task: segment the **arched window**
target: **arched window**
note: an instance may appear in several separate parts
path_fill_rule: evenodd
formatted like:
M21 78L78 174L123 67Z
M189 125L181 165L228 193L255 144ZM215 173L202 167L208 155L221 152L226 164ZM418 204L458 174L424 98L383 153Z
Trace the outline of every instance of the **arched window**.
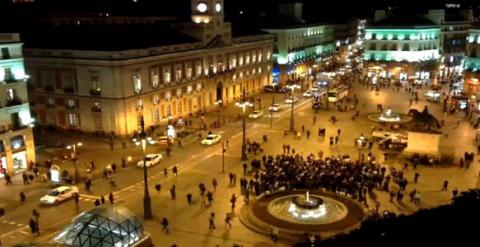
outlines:
M369 49L372 50L376 50L376 44L375 43L371 43Z
M409 44L404 44L402 50L403 51L409 51L410 49Z
M388 45L387 44L383 44L381 50L386 50L384 51L388 50Z

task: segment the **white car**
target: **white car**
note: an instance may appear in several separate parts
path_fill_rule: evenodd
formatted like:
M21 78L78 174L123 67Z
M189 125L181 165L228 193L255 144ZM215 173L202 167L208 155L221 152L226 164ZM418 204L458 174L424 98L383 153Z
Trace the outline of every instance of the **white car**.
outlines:
M159 163L162 158L162 155L160 154L149 154L145 156L145 163L147 168L155 165ZM144 161L143 159L139 161L138 160L137 165L139 167L143 167L144 165Z
M256 119L257 119L263 116L263 112L261 111L256 110L254 111L249 114L249 118Z
M308 98L311 97L312 97L312 91L310 90L308 90L304 92L303 95L303 96Z
M79 189L75 186L60 186L52 190L46 195L41 198L40 201L42 204L53 205L55 204L74 197L77 194L79 194Z
M270 106L269 109L270 112L277 112L281 110L282 108L283 107L279 104L274 104Z
M209 134L211 135L207 135L207 137L201 141L201 144L206 145L213 145L219 142L221 138L221 135L217 134Z
M295 103L299 100L295 97L293 98L291 97L289 97L289 98L285 100L285 103L290 104Z

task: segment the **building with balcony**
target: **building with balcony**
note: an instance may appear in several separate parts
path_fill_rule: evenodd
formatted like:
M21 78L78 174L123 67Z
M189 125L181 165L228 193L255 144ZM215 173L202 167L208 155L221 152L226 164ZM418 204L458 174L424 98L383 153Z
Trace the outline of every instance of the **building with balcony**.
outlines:
M307 77L314 75L321 65L331 60L332 57L336 50L334 26L324 23L306 23L302 18L302 12L303 4L295 2L288 2L279 5L279 17L271 21L264 24L263 30L274 35L275 35L275 45L273 57L274 63L273 79L274 83L279 83L284 84L290 81L300 81L305 84Z
M24 68L24 61L22 53L22 44L20 40L20 35L16 33L1 33L0 36L0 132L0 171L0 177L3 177L5 172L11 173L23 171L27 168L30 161L35 162L35 154L34 141L31 127L34 122L30 115L30 109L27 88L27 78Z
M113 132L118 135L129 135L138 130L142 115L147 126L164 125L170 120L188 116L195 113L207 111L215 107L215 102L231 103L241 98L243 89L249 95L259 93L265 85L271 83L273 36L267 33L233 28L230 23L224 21L223 0L192 0L192 13L191 20L184 23L117 25L81 25L43 29L37 29L38 33L27 34L25 54L27 72L31 75L30 86L30 100L33 104L32 113L40 125L51 125L67 129L76 129L88 132Z
M384 10L378 10L375 14L375 19L373 23L368 23L365 29L364 52L364 61L366 66L370 69L370 73L379 73L383 77L392 77L398 79L405 79L413 77L424 79L429 79L431 71L423 71L416 66L423 61L434 60L440 58L440 26L423 17L405 15L401 14L397 15L387 15Z
M470 30L467 40L467 48L464 65L464 91L469 95L474 95L478 96L480 83L480 26L473 26Z
M461 72L466 50L466 42L471 24L474 20L473 10L469 9L462 9L458 8L458 5L451 5L455 8L450 7L450 8L443 9L429 10L426 17L441 27L440 36L440 53L443 57L443 62L440 71L440 76L444 78L456 73Z

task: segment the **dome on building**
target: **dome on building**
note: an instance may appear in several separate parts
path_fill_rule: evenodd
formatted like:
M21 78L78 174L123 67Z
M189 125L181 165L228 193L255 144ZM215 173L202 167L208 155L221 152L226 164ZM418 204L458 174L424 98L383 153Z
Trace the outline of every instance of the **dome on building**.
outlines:
M103 247L110 246L130 246L140 240L144 237L143 228L140 222L134 214L128 209L124 207L118 206L103 205L79 214L60 234L55 237L55 241L70 246L80 246L84 247L95 246Z

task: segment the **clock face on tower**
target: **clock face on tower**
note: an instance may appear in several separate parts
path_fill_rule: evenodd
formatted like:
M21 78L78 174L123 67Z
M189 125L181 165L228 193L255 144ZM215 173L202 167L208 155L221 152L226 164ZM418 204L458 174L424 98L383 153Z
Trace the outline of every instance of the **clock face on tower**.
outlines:
M221 12L222 10L222 5L220 3L216 3L215 8L216 12Z
M208 8L206 3L199 3L196 7L197 10L202 13L206 12Z

